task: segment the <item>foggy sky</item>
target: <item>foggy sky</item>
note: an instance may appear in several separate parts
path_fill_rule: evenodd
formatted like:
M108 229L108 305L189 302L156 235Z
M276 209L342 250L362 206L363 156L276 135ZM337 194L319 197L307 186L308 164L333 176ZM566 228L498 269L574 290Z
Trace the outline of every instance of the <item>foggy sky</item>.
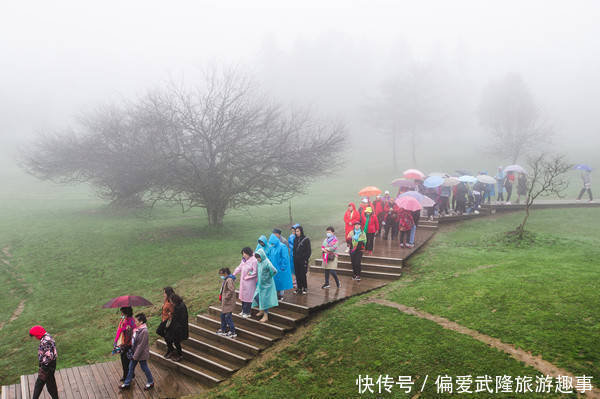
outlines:
M0 142L27 137L40 130L64 127L81 111L99 104L143 94L145 90L172 78L189 80L209 64L235 64L252 72L278 97L294 103L309 103L335 115L354 115L381 81L410 62L434 63L458 76L468 89L463 94L465 125L477 132L475 109L481 90L489 81L513 72L521 75L561 135L559 139L594 140L596 148L600 140L600 76L600 1L347 1L95 1L59 1L3 1L0 7Z

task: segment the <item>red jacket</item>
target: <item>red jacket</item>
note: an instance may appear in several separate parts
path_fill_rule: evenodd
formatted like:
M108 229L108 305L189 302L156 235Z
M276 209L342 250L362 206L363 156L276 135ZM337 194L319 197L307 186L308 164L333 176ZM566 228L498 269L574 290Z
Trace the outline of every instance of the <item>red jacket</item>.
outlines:
M382 199L378 199L373 202L374 210L373 208L374 212L375 215L379 215L384 212L384 203Z
M366 233L376 233L379 229L379 222L377 217L373 214L372 213L369 219L369 224L367 227ZM367 221L367 217L364 213L362 214L361 215L361 225L363 230L365 229L365 225Z
M354 224L358 222L360 222L360 215L358 211L357 211L354 203L350 203L349 205L352 206L352 211L348 210L347 209L344 215L345 233L345 237L347 237L350 231L354 230Z

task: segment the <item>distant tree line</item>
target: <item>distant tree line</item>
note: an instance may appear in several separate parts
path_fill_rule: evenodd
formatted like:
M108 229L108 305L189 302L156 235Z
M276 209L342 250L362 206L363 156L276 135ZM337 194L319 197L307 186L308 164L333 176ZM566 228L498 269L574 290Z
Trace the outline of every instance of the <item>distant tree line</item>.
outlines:
M233 70L208 72L202 85L170 84L150 92L137 100L100 108L79 119L77 127L42 135L23 152L23 167L30 173L40 178L62 183L85 182L95 186L100 197L119 207L152 206L158 201L176 203L185 211L195 207L206 208L210 226L221 226L227 209L281 203L304 191L309 183L317 177L335 170L346 128L340 123L318 121L309 112L288 109L267 97L253 80Z

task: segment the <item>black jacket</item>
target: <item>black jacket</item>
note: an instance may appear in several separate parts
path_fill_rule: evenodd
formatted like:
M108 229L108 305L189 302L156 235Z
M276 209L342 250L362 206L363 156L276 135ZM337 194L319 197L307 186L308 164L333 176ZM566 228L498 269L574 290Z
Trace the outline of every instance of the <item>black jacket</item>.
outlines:
M309 238L304 235L302 227L298 227L301 231L300 237L297 236L294 240L294 264L301 265L308 264L311 254L311 243Z
M182 302L175 306L172 316L172 321L166 333L165 338L171 340L180 342L184 340L188 339L189 335L188 318L188 313L186 305Z

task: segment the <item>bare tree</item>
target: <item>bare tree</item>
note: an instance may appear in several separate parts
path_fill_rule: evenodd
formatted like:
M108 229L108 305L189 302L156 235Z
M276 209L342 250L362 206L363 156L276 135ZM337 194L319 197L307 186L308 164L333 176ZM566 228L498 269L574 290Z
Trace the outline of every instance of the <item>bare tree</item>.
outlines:
M158 201L176 202L185 211L195 207L206 208L210 226L221 226L226 211L232 208L281 203L302 192L315 177L334 171L340 159L341 145L345 129L341 124L318 122L306 111L287 110L268 99L251 79L232 71L208 73L205 84L194 87L173 84L151 92L137 101L120 106L104 107L82 118L78 129L42 136L38 142L24 151L24 169L38 177L63 183L88 182L97 188L99 195L117 205L154 204Z
M409 140L413 166L417 166L417 151L419 135L440 123L441 117L440 94L440 88L437 83L435 75L430 67L414 65L407 73L390 78L382 82L380 95L368 109L370 117L375 125L391 136L392 142L393 167L397 171L397 145L399 139L404 138Z
M149 195L156 200L176 201L186 210L195 207L206 208L210 225L221 226L227 209L258 205L281 203L304 191L306 185L316 177L335 169L345 129L341 124L319 123L306 111L288 111L267 99L250 79L231 71L208 73L205 87L190 89L175 85L150 95L145 99L145 106L166 121L171 121L178 127L162 138L161 146L171 164L163 179Z
M568 186L568 181L565 177L565 173L571 169L572 165L566 162L563 155L548 155L543 153L529 159L528 163L530 171L528 175L527 192L525 204L525 215L521 223L517 228L515 232L520 240L523 238L526 224L530 215L530 208L538 197L549 196L556 196L562 199L562 193Z
M480 123L489 130L492 139L488 149L492 154L510 160L513 164L530 151L538 148L542 144L550 141L552 130L542 118L529 89L519 75L511 74L498 81L492 82L484 89L478 111Z

